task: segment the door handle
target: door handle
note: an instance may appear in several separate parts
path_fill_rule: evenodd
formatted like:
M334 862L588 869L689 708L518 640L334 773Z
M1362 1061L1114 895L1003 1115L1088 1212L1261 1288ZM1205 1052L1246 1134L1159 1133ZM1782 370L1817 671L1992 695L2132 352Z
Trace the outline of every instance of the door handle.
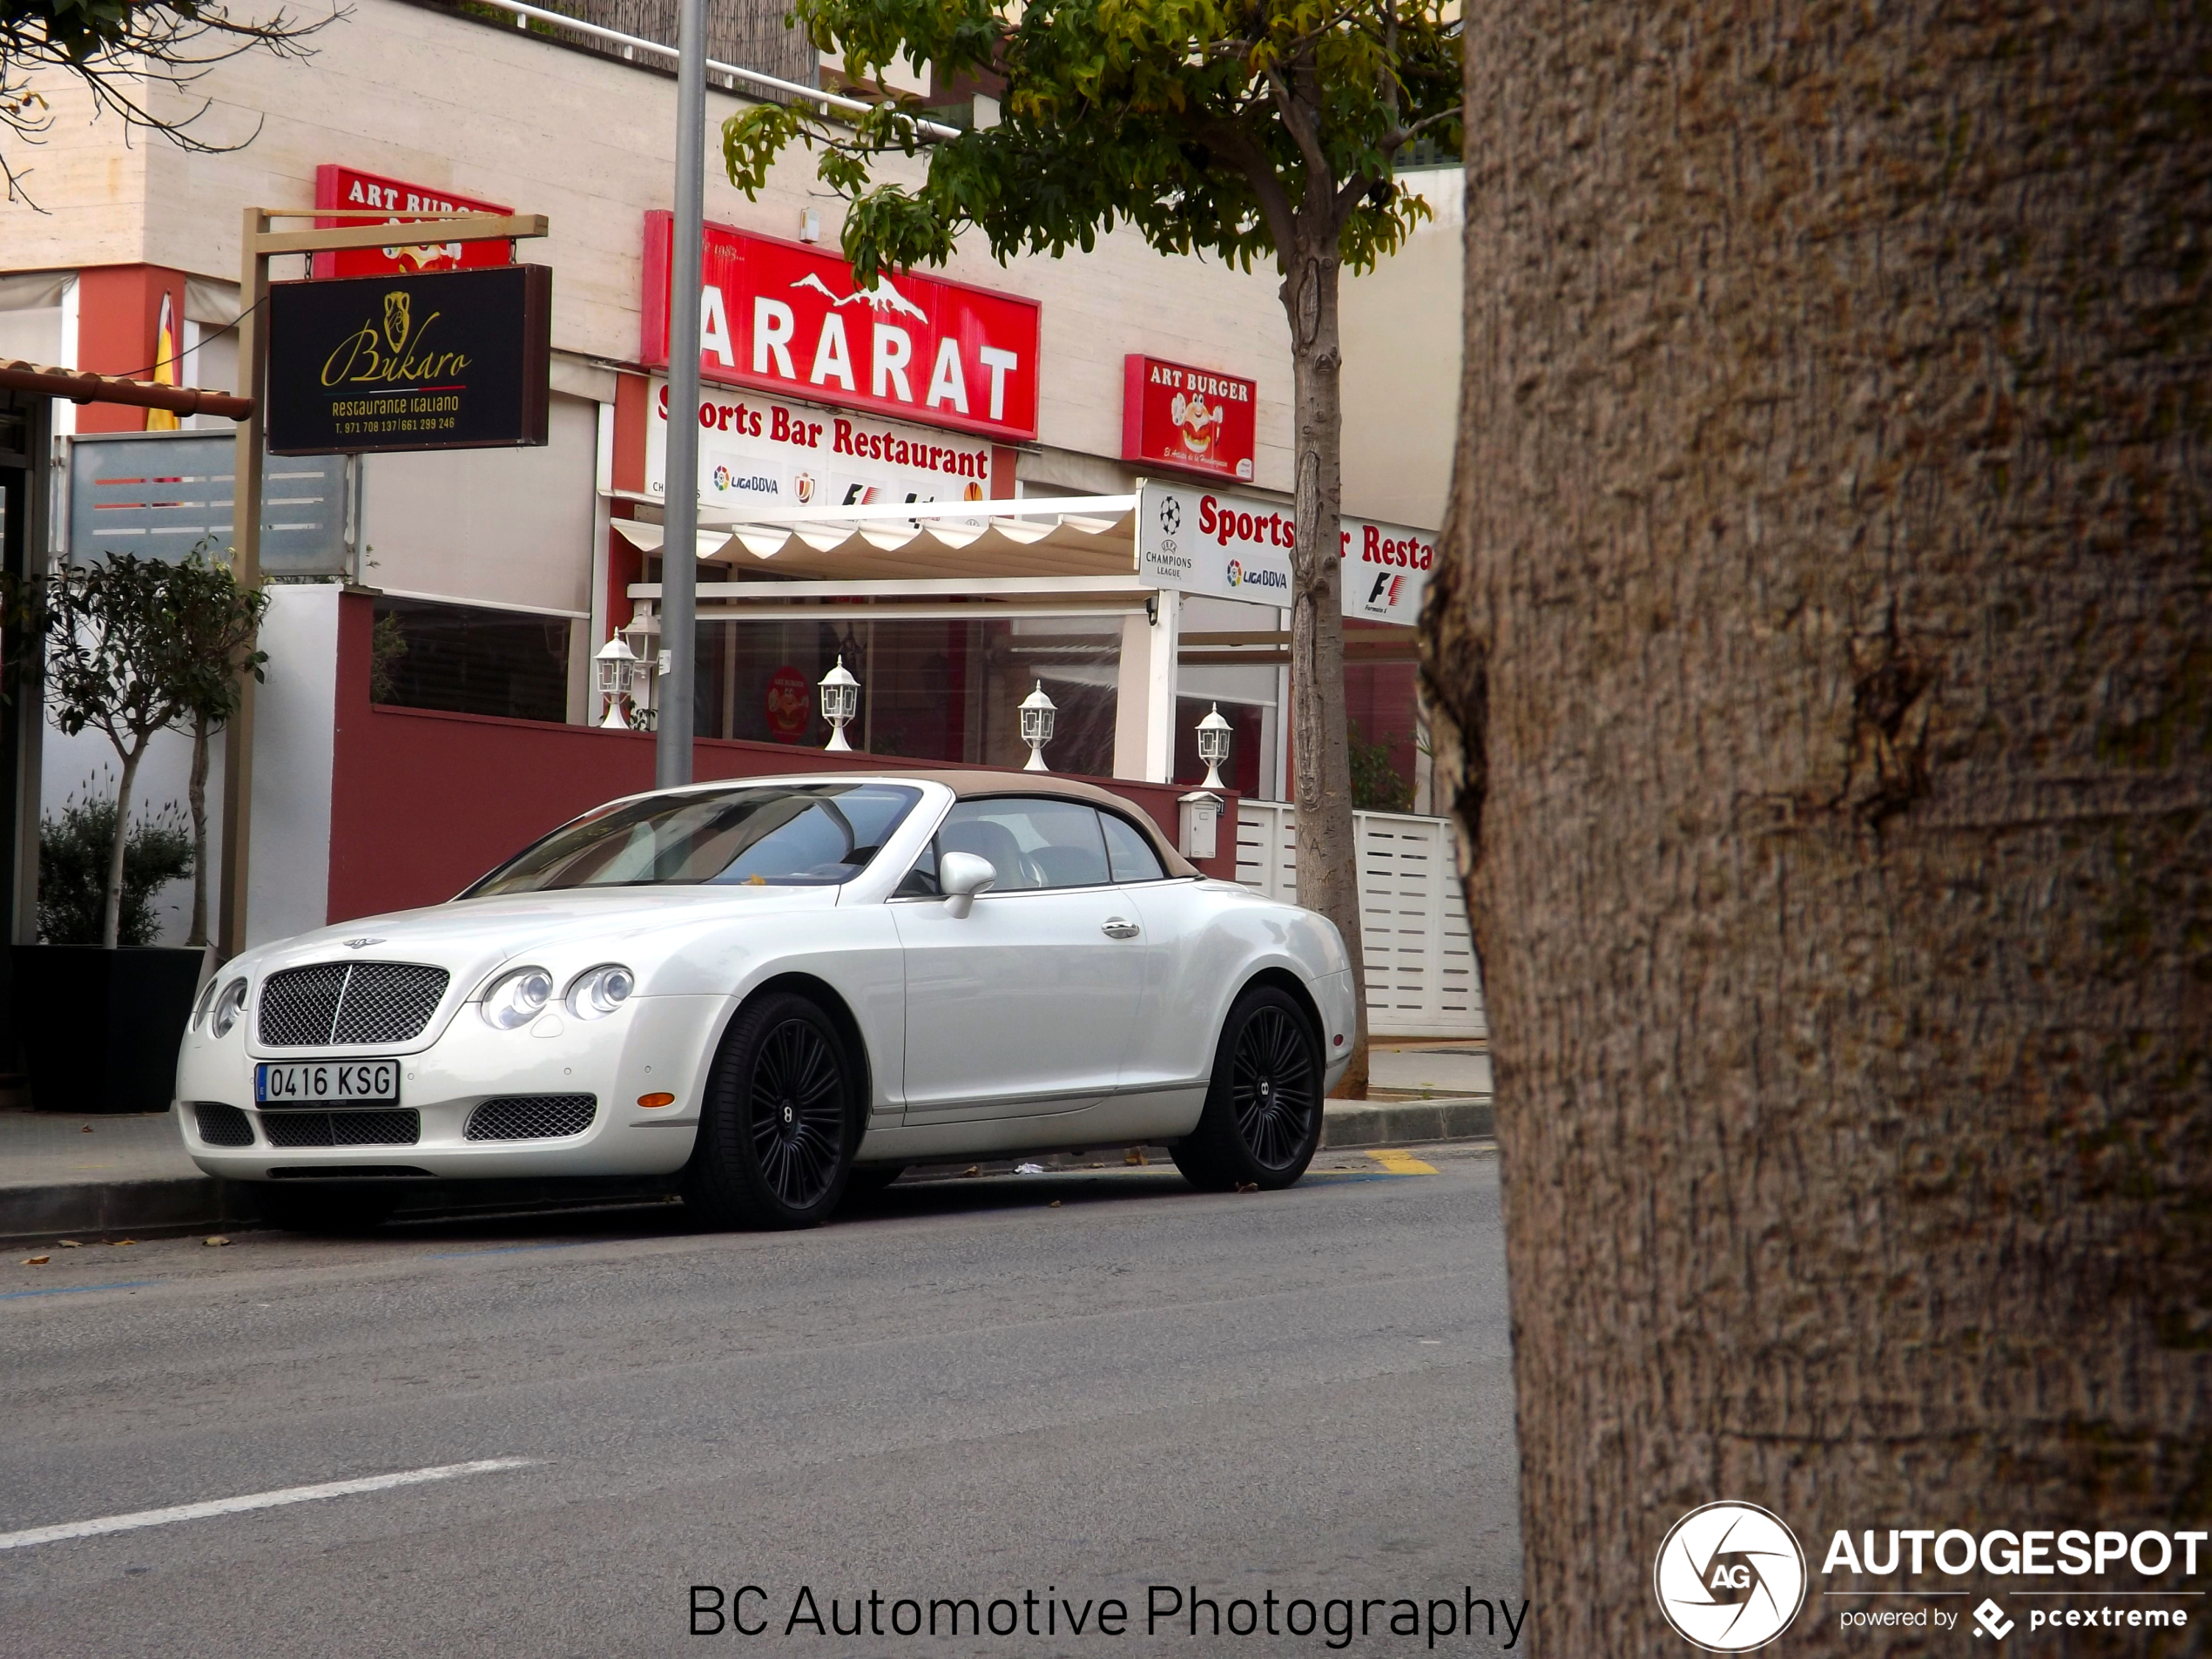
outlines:
M1125 939L1136 937L1140 931L1137 925L1120 917L1111 917L1102 925L1102 930L1109 938Z

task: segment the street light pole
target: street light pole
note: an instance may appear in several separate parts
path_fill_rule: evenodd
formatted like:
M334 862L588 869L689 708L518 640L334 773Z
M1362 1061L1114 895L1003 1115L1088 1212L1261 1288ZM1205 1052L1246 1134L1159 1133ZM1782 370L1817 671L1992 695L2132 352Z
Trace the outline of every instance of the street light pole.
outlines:
M670 306L669 429L666 449L662 560L661 640L670 664L659 686L655 783L662 788L688 784L692 779L699 375L702 272L705 84L705 0L679 0L678 121Z

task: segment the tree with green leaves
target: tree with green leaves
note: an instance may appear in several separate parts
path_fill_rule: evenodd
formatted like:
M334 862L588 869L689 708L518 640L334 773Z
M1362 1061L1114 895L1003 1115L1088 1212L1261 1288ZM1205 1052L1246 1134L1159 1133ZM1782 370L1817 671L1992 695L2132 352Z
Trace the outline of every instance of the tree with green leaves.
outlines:
M91 728L109 738L122 767L105 889L101 943L113 948L118 941L132 795L140 764L154 734L164 730L192 729L194 739L191 797L194 830L194 943L205 943L206 831L205 797L209 734L237 711L244 672L261 680L266 655L253 644L267 601L265 590L240 587L229 570L196 551L177 564L120 554L57 571L44 593L48 693L56 725L71 736Z
M216 142L189 131L212 105L209 98L181 115L157 109L148 92L156 85L182 94L216 64L257 48L294 57L308 54L304 40L345 14L338 10L303 22L280 9L262 17L238 17L215 0L0 0L0 138L36 144L52 125L52 109L44 88L71 81L91 96L94 111L118 116L128 127L158 131L188 150L209 154L240 147L260 131L233 142ZM0 172L9 200L24 199L24 171L0 142Z
M849 200L842 245L863 285L881 269L944 263L964 230L980 231L995 257L1091 250L1099 235L1126 221L1163 253L1207 255L1243 266L1274 256L1294 357L1296 515L1291 651L1299 899L1338 924L1359 974L1362 965L1340 611L1341 405L1339 298L1342 267L1366 268L1392 253L1429 208L1393 182L1399 158L1424 137L1458 150L1461 134L1458 7L1447 0L794 0L794 18L824 52L841 52L847 78L882 90L884 70L900 58L932 64L941 83L968 78L1001 90L1001 124L926 144L911 100L891 97L846 125L793 105L764 105L730 120L723 137L732 182L755 194L777 157L796 141L817 152L819 177ZM919 185L876 179L880 159L927 152ZM1346 1090L1365 1094L1366 1056L1364 1004Z

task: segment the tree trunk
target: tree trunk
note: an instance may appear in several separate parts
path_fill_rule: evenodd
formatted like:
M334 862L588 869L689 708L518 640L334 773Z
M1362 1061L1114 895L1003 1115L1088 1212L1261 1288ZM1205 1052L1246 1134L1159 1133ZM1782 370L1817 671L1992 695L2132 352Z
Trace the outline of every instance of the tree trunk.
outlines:
M1290 323L1293 354L1297 469L1291 644L1291 725L1298 900L1336 923L1350 952L1358 1015L1350 1065L1338 1091L1349 1098L1365 1098L1368 1085L1367 1020L1345 703L1341 583L1341 354L1339 324L1339 260L1333 246L1300 249L1285 261L1282 295Z
M1682 1655L1652 1591L1662 1537L1694 1505L1737 1498L1780 1514L1810 1558L1789 1655L1954 1652L1960 1632L1839 1630L1835 1589L1901 1581L1822 1571L1833 1531L1900 1528L2202 1528L2212 1481L2212 523L2207 516L2212 10L2097 0L2066 6L1724 4L1716 0L1517 0L1474 7L1467 21L1467 368L1453 508L1424 630L1426 673L1491 1010L1512 1296L1527 1585L1548 1655ZM1912 1586L1966 1590L1960 1610L2022 1581L1927 1570ZM2143 1652L2142 1632L2067 1630L2067 1652ZM2039 1588L2141 1587L2129 1571Z
M208 834L206 806L206 787L210 765L210 733L206 715L195 715L192 732L193 750L188 781L188 800L193 827L192 902L187 946L206 946Z
M146 744L141 738L133 747L118 751L122 763L115 824L103 906L102 945L111 950L118 946L120 912L124 885L131 804L138 767Z

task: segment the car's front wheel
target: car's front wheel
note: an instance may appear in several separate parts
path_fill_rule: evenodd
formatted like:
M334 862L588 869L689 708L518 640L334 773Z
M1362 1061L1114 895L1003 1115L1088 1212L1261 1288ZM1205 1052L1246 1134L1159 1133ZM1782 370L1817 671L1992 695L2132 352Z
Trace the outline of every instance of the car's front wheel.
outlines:
M745 1006L726 1032L710 1078L697 1144L682 1181L685 1203L713 1226L773 1229L819 1225L833 1211L842 1194L859 1137L857 1093L842 1041L834 1025L815 1003L793 993L772 993Z
M1322 1123L1323 1065L1318 1035L1303 1006L1278 986L1260 985L1248 988L1234 1003L1224 1024L1206 1103L1196 1131L1170 1150L1179 1170L1194 1185L1214 1191L1255 1186L1266 1190L1288 1186L1301 1177L1318 1146Z

